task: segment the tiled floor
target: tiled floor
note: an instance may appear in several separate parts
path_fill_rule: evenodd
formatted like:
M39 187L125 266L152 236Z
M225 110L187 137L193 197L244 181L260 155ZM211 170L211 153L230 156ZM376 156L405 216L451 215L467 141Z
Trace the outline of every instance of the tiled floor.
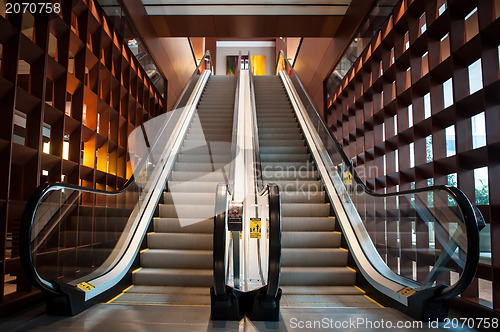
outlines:
M427 331L435 331L439 329L429 328L427 323L423 322L423 327L414 329L396 328L396 324L400 321L407 324L415 324L410 318L393 309L376 306L365 308L333 307L306 308L302 307L281 307L281 322L253 322L246 319L239 322L222 322L210 321L210 306L177 306L141 305L99 304L80 314L73 317L64 317L48 316L43 314L17 327L12 331L47 331L51 332L64 331L78 332L85 331L125 332L132 331L191 331L243 331L247 332L260 331L327 331L340 330L383 331L388 330L388 324L392 325L394 331L412 330ZM316 328L307 328L308 324L316 324Z

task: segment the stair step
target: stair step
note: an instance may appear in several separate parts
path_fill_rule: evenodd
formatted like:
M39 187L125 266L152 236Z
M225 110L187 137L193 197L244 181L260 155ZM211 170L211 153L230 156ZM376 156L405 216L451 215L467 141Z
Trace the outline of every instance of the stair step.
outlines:
M345 267L282 267L281 272L280 285L285 286L301 286L305 285L312 286L345 286L354 285L356 281L356 275L355 271Z
M175 233L203 233L212 234L213 232L214 221L213 217L201 220L193 218L187 218L179 220L179 218L162 218L156 217L153 219L154 229L156 232Z
M193 180L205 182L220 182L227 183L228 175L221 169L214 172L190 172L176 171L172 172L169 180L176 181L191 181Z
M133 274L133 281L135 285L162 286L174 286L197 287L210 287L213 283L213 275L211 269L170 269L148 268L143 268L135 271Z
M260 147L260 153L263 154L307 154L307 147L305 146L285 147L275 146L269 147L265 146L267 147Z
M284 248L282 251L282 267L298 267L302 266L313 267L334 267L345 266L347 265L348 253L346 250L339 248Z
M341 235L339 232L282 232L282 244L283 248L336 248L340 247Z
M140 258L142 268L164 268L187 269L212 269L212 250L202 250L158 249L150 249L142 252Z
M311 158L309 154L297 154L277 153L275 154L261 153L261 162L280 162L278 161L293 162L298 161L298 162L302 161L306 162L310 160Z
M308 203L296 203L286 204L286 203L281 205L282 216L285 217L326 217L330 215L330 205L325 203L316 204Z
M352 286L281 286L283 295L363 295L366 293L359 288Z
M209 163L192 163L184 162L186 163L175 162L173 170L176 171L197 171L210 172L227 168L227 173L229 170L229 165L224 163L217 163L213 164Z
M177 193L168 192L164 192L163 196L165 204L192 204L194 195L191 193L175 192ZM213 193L196 193L195 197L198 204L215 206L215 192Z
M147 240L150 249L168 249L191 250L211 250L213 246L213 238L212 233L189 233L185 232L179 233L171 232L173 233L163 233L156 231L148 234ZM213 225L213 218L212 223Z
M164 205L166 204L159 204L159 216L163 218L178 218L176 217L185 218L190 218L204 220L213 217L215 214L215 209L213 205L208 205L188 204L184 205L180 204L171 205L173 204ZM196 195L195 193L192 198L195 199Z
M280 192L293 192L297 191L302 192L319 192L323 191L321 181L317 180L273 180L272 182L277 184L280 189Z
M335 228L335 217L282 217L282 228L283 232L318 232L333 232Z

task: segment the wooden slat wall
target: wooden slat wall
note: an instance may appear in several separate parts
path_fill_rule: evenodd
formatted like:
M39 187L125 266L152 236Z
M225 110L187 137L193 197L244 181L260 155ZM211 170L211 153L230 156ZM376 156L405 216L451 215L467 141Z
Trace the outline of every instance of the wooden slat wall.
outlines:
M156 89L124 41L107 19L104 13L93 0L75 0L71 1L54 1L62 6L60 13L47 15L6 14L3 2L0 9L0 51L1 56L0 79L0 295L0 313L5 314L40 297L39 293L33 290L24 276L20 265L17 247L17 232L25 204L37 186L42 183L59 181L112 191L121 187L132 174L127 149L127 137L136 126L166 111L166 101ZM16 290L4 295L5 282L15 277ZM67 158L62 151L66 142L70 146ZM50 141L50 150L43 153L43 146ZM50 137L43 136L50 125ZM16 122L25 118L25 125ZM13 244L9 235L13 233Z

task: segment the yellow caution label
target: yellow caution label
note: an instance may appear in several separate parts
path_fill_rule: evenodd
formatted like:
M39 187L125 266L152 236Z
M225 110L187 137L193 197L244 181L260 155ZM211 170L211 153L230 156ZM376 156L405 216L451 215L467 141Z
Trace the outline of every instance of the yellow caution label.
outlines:
M230 239L233 239L233 232L230 232ZM242 239L242 232L239 233L239 238Z
M266 219L266 229L267 239L269 239L269 219Z
M260 239L261 237L261 219L259 218L250 218L250 238L253 239Z
M345 171L344 174L344 184L347 185L351 185L352 183L352 175L350 171Z
M86 292L91 290L95 288L94 286L86 282L82 282L82 283L77 284L77 287L82 290Z
M416 291L416 290L410 287L405 287L401 289L397 292L400 294L407 297L415 293Z

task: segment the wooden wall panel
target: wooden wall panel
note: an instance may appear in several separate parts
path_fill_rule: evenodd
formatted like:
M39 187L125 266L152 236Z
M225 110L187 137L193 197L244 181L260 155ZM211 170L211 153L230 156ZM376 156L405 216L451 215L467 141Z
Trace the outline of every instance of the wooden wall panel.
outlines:
M365 168L375 165L379 169L385 165L387 172L378 176L367 175L365 179L374 190L381 193L426 186L433 184L448 184L457 186L479 207L487 222L487 229L481 233L482 256L476 280L460 298L462 305L467 302L470 307L481 308L483 313L500 316L500 244L495 240L500 232L499 208L500 192L494 182L500 167L498 155L500 98L498 92L500 88L500 2L493 0L401 0L391 16L372 40L325 104L330 106L325 114L331 131L342 144L349 158L354 159L358 167ZM487 258L491 246L491 259Z
M56 1L61 7L61 12L49 14L6 14L1 10L0 21L1 68L0 76L0 207L0 311L3 315L41 297L39 292L33 291L21 268L17 246L19 224L26 202L37 187L44 182L63 182L113 191L121 187L130 175L127 148L127 136L134 127L166 111L167 105L127 46L98 5L92 0Z

